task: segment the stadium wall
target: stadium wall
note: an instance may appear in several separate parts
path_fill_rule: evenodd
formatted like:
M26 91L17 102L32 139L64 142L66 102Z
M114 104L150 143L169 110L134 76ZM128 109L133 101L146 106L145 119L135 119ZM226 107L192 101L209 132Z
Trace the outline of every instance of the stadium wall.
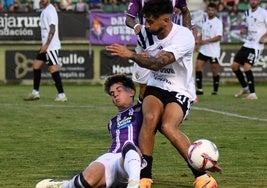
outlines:
M133 62L116 57L112 57L109 53L105 51L105 46L101 45L92 45L87 41L62 41L62 48L60 52L60 59L62 63L61 72L64 83L88 83L93 84L102 83L105 78L106 77L113 74L122 73L126 74L130 76ZM41 44L37 42L21 42L9 42L1 43L0 48L0 82L7 84L13 83L20 84L32 84L32 63ZM231 82L236 80L230 68L235 52L239 49L242 44L233 43L235 44L221 44L222 50L220 61L221 64L220 69L222 82ZM265 52L258 65L254 67L255 79L258 81L267 83L267 67L266 63L267 55ZM42 80L51 84L52 80L46 66L42 70ZM208 63L204 69L204 79L209 82L212 78ZM129 46L133 49L135 46Z

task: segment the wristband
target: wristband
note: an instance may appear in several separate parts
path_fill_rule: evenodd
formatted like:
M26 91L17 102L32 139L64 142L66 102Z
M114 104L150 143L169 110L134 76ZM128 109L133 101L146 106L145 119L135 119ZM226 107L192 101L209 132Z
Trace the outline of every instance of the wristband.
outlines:
M138 24L135 24L133 28L135 31L135 29L139 24L140 26L139 22Z

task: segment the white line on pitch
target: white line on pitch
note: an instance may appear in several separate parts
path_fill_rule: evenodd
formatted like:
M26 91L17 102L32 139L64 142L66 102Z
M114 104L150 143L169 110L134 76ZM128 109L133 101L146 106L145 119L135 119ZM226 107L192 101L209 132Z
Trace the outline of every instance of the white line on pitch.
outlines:
M211 112L224 115L234 117L245 119L251 120L262 121L267 122L267 119L260 118L254 117L250 117L236 114L227 112L220 111L207 108L197 107L196 107L192 106L194 107L190 107L195 110L199 110Z

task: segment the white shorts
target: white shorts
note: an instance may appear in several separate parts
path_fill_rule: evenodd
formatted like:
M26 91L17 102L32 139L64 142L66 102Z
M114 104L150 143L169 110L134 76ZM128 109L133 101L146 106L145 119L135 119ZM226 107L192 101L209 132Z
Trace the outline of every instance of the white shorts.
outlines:
M121 153L105 153L96 159L94 162L98 162L103 164L105 167L105 171L106 187L119 187L123 185L126 186L128 182L128 177L127 173L123 170L120 164L120 160L122 156ZM91 165L93 163L92 161Z
M148 79L151 72L150 70L139 66L137 63L134 63L134 65L132 71L132 80L137 83L142 84L147 84Z

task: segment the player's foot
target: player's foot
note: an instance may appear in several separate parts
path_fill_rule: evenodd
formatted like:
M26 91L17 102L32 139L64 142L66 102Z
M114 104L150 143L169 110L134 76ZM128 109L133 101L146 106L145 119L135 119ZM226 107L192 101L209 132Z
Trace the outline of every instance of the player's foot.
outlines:
M198 103L200 100L197 96L193 102L194 103Z
M153 180L149 178L141 178L140 183L139 181L140 187L141 188L150 188L153 186L151 185L153 182Z
M216 91L214 91L210 94L213 95L218 95L218 92Z
M256 93L251 93L244 99L251 100L256 100L257 98L257 97Z
M139 188L139 181L133 180L129 180L127 187L128 188Z
M204 93L203 89L197 89L196 92L197 95L203 95Z
M203 176L197 177L194 183L193 184L195 188L217 188L217 183L215 179L211 176L207 174L206 174Z
M56 102L66 102L67 100L67 98L65 94L63 93L59 93L57 97L55 99Z
M45 179L37 183L35 188L62 188L64 183L68 182L66 180L62 181L55 180L51 179Z
M40 99L40 96L39 92L35 91L31 91L33 92L31 93L25 98L23 99L26 101L31 101Z
M246 88L244 88L234 95L236 97L240 97L245 94L249 93L249 90L247 86Z

